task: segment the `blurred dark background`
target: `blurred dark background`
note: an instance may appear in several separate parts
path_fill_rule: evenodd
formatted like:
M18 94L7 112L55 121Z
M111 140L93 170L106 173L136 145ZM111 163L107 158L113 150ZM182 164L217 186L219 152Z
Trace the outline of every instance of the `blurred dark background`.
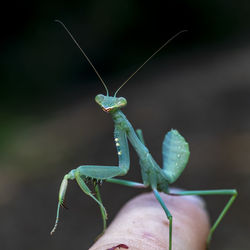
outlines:
M117 164L116 150L113 141L113 124L110 116L101 111L94 101L95 94L106 92L91 68L61 26L52 21L57 18L64 22L89 56L106 82L111 93L157 49L167 40L179 31L185 29L190 30L174 40L142 69L119 93L128 99L128 105L124 111L134 127L143 129L146 142L157 162L161 163L161 146L164 135L170 128L176 128L182 133L190 144L191 158L186 170L175 185L186 189L238 188L239 196L214 235L210 249L223 250L248 249L250 230L250 153L250 13L250 1L196 1L155 1L151 2L130 0L90 1L45 1L8 2L1 6L1 23L0 108L1 112L0 133L0 239L1 249L88 249L102 229L102 223L98 207L91 199L83 194L75 182L70 183L65 201L71 209L62 211L58 230L52 238L49 233L54 223L59 186L62 178L69 170L83 164ZM136 190L105 183L101 189L104 203L108 211L110 221L126 201L140 192ZM229 197L207 197L206 201L212 220L216 218ZM140 181L140 172L137 158L131 147L131 168L125 179Z

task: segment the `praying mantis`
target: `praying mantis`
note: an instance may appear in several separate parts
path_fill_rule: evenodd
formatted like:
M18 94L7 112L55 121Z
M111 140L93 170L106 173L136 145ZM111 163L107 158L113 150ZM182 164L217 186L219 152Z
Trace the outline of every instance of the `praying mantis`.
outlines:
M212 226L208 235L207 242L207 246L210 243L213 233L233 203L237 196L237 189L231 189L207 190L185 191L170 191L168 186L177 180L185 168L188 162L190 153L188 144L182 135L178 131L173 129L168 132L165 136L162 149L163 159L163 164L162 169L155 161L145 144L142 131L141 129L134 130L131 124L121 110L128 103L124 97L117 97L118 91L155 55L171 41L185 30L179 32L171 38L164 44L139 67L117 90L113 96L110 96L107 86L90 60L83 50L64 24L57 19L56 22L60 23L72 39L91 66L104 87L106 91L106 95L98 94L95 98L96 103L101 107L103 111L111 115L114 123L114 139L117 150L118 158L119 162L117 166L84 165L72 170L64 176L60 187L56 218L55 224L51 232L51 236L55 231L58 224L60 207L64 205L64 200L69 179L70 180L75 180L84 193L91 197L100 207L103 223L103 233L106 228L107 212L102 202L99 189L99 183L105 181L111 183L137 188L150 188L163 209L169 222L169 237L168 250L172 250L172 234L173 218L165 203L161 197L159 192L163 192L169 195L179 196L192 195L230 195L230 199L225 206ZM116 177L126 175L130 166L130 158L128 144L129 141L139 157L139 162L141 169L142 183L114 178ZM89 179L94 185L95 194L90 190L86 183Z

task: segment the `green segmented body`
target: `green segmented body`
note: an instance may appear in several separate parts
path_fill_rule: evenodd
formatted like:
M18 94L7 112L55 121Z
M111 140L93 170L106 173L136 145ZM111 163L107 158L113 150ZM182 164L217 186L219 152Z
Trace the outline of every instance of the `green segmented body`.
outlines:
M107 91L106 96L101 94L97 95L95 99L102 109L104 111L110 114L114 122L114 139L117 151L119 161L117 166L84 165L72 170L64 176L62 183L60 187L58 204L55 224L51 232L52 235L55 231L59 220L59 210L63 203L68 183L68 180L76 180L83 192L88 195L97 202L100 208L103 220L103 232L106 228L106 224L107 214L102 202L97 181L106 181L112 183L138 188L151 188L164 211L169 221L168 250L172 250L172 216L166 205L163 201L159 193L160 190L169 195L231 195L230 199L211 228L207 241L208 245L214 231L234 201L237 195L236 189L185 191L181 191L169 192L169 184L174 183L183 171L189 159L189 148L188 144L178 131L173 129L166 134L163 143L163 168L160 167L153 158L145 144L141 130L134 130L131 124L121 110L127 103L126 99L122 97L116 97L117 92L123 87L126 82L130 79L158 52L167 44L182 32L178 33L170 39L147 60L119 87L114 96L109 96L106 85L93 65L85 53L68 30L63 23L57 20L64 27L90 64ZM130 158L128 144L128 140L131 143L139 158L143 183L139 183L131 181L118 179L113 177L125 175L128 172L130 164ZM94 185L96 195L94 195L86 184L91 178Z

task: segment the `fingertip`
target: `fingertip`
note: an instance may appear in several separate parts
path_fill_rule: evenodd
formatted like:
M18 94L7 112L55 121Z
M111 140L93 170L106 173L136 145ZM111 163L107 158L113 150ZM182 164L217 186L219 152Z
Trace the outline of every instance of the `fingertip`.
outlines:
M123 244L128 247L127 249L135 249L154 250L152 249L164 250L168 249L169 222L162 208L152 193L145 193L134 198L125 204L108 228L104 235L90 248L91 250L116 249L115 247ZM161 196L173 217L173 249L178 250L184 249L187 250L201 250L206 248L206 240L209 230L209 219L205 207L204 202L199 198L191 196L172 196L161 193ZM121 250L124 248L118 248Z

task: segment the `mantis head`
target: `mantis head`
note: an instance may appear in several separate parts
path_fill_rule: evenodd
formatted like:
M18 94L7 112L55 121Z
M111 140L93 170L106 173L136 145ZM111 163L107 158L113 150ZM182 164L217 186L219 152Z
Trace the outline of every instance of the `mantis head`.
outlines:
M125 106L126 106L127 102L125 98L123 97L107 96L100 94L99 94L95 97L95 101L101 106L102 110L108 113L112 112Z

